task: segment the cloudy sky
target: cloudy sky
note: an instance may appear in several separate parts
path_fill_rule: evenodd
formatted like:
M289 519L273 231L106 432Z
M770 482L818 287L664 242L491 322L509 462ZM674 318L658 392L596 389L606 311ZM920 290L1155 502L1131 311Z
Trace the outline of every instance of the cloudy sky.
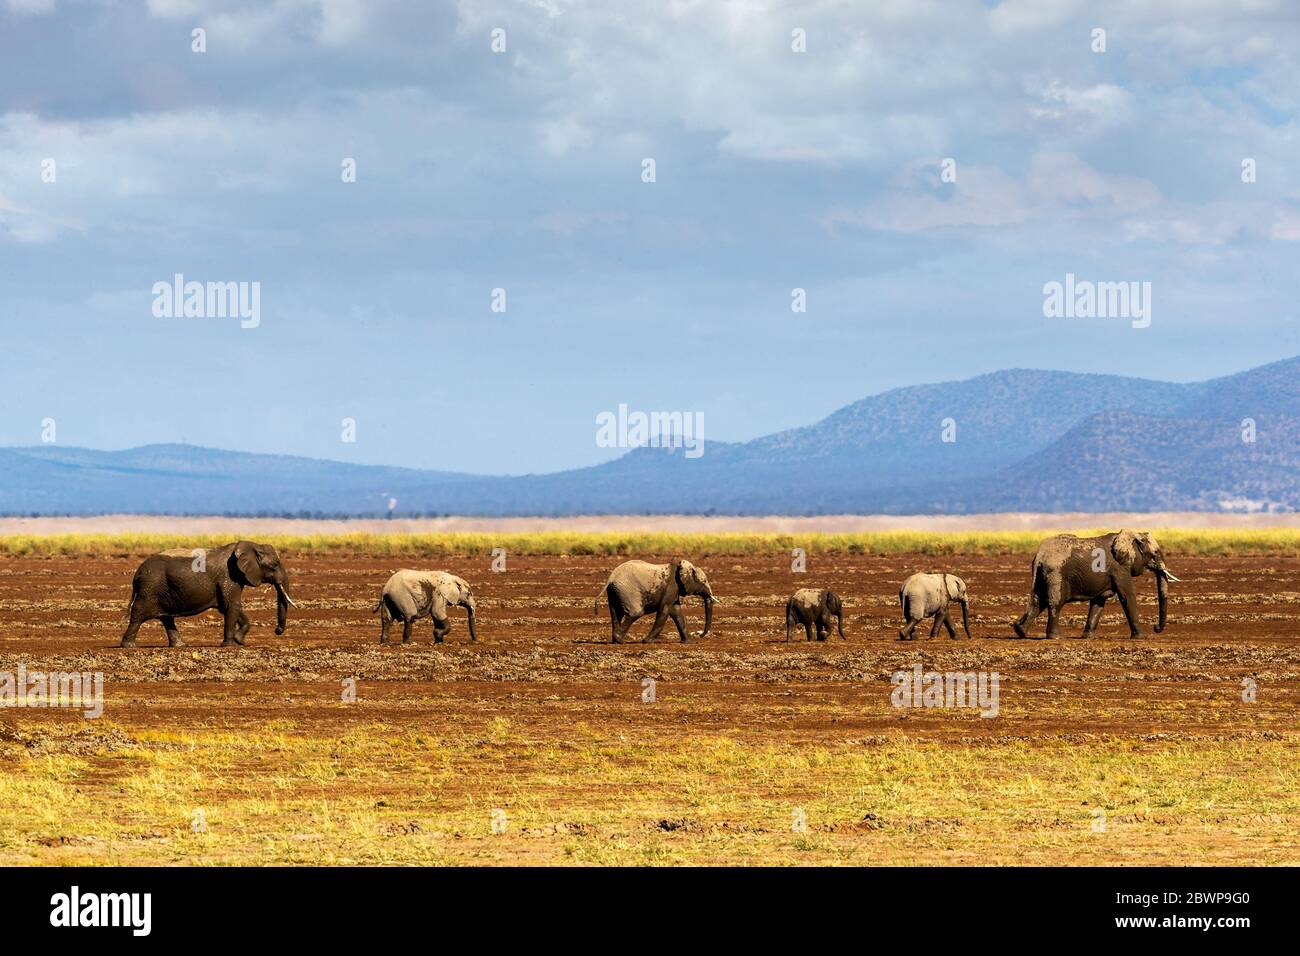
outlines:
M203 0L0 0L0 445L35 445L52 417L60 444L115 448L165 441L455 470L520 473L596 463L620 452L595 447L596 414L614 408L703 411L708 439L741 440L814 420L870 392L1013 367L1053 368L1193 381L1300 353L1300 12L1293 0L734 2L280 0L249 4ZM1152 323L1043 317L1043 285L1065 278L1152 283ZM260 282L261 325L244 330L236 319L156 318L152 286L179 273L188 280ZM356 419L356 443L341 442L342 418ZM791 312L792 289L806 289L807 312ZM206 53L193 52L193 29L206 30ZM344 159L356 159L356 183L343 182ZM506 312L491 311L496 288L506 289ZM940 177L945 158L955 160L956 183ZM1254 159L1256 182L1241 181L1245 158ZM505 53L491 50L493 30L504 29ZM644 159L655 160L655 182L642 182Z

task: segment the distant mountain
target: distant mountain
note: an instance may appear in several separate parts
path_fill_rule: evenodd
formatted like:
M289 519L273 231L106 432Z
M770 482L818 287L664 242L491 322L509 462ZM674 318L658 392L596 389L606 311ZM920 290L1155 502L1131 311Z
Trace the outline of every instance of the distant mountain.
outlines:
M156 445L116 452L49 446L0 449L0 514L80 514L109 513L362 516L385 513L389 497L397 499L399 514L536 515L627 513L817 514L822 513L968 513L997 511L1294 510L1300 507L1300 358L1294 358L1203 383L1178 384L1123 377L1015 369L952 382L896 389L849 404L817 423L741 443L708 442L704 456L687 460L681 450L641 448L603 465L545 475L493 477L215 450L185 445ZM1254 421L1255 442L1243 441L1243 420ZM956 441L942 441L942 428L950 418Z

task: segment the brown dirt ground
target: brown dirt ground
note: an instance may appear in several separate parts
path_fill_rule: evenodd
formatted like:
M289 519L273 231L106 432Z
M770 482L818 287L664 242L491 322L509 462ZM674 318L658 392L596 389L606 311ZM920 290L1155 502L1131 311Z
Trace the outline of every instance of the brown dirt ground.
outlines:
M1028 559L1023 556L957 556L944 563L969 581L974 639L897 641L899 581L934 560L915 556L814 555L807 574L792 575L785 555L698 556L721 599L710 636L681 645L670 625L661 644L610 646L608 612L593 616L593 602L615 560L604 557L510 557L507 573L490 573L486 556L450 557L440 565L473 583L480 607L480 641L471 645L459 611L448 643L434 647L428 620L417 624L414 645L380 647L378 617L370 615L380 585L401 562L358 555L286 555L298 609L284 637L273 636L273 597L266 589L246 594L254 624L245 649L222 649L216 612L179 622L187 648L168 649L157 621L144 626L137 650L118 649L132 574L141 557L0 557L0 669L103 671L106 725L125 735L159 729L258 734L272 721L287 721L294 735L327 741L371 725L412 733L469 735L485 748L473 773L445 781L443 798L480 789L504 761L546 769L537 748L582 749L632 739L652 750L698 739L754 749L824 748L833 754L909 741L969 752L1008 747L1112 746L1156 753L1169 746L1208 744L1240 752L1247 767L1254 749L1283 747L1294 761L1300 707L1300 559L1290 557L1178 558L1167 631L1154 636L1154 585L1144 582L1144 640L1130 641L1118 606L1108 605L1097 639L1080 641L1084 604L1065 617L1066 640L1014 640L1007 623L1023 609ZM888 675L919 662L928 670L997 671L1001 676L1000 715L987 721L971 711L894 709ZM783 600L799 586L829 586L846 598L848 641L784 643ZM17 752L40 753L44 735L93 726L68 710L0 709L0 750L7 761ZM119 799L127 761L110 742L90 745L77 793L107 807ZM664 840L729 826L741 846L688 860L770 862L771 856L746 857L742 823L675 822L678 805L666 798L662 809ZM612 798L598 774L584 783L552 781L543 801L552 816ZM1205 860L1251 862L1249 829L1230 838L1231 854L1203 834L1182 834L1183 841L1206 841ZM471 862L552 862L556 856L531 844L500 853L480 848ZM944 859L963 859L959 826L934 815L908 825L944 832ZM1292 837L1265 861L1297 862L1293 793L1287 807L1259 807L1259 813L1282 812ZM824 824L841 842L870 840L876 825L855 821ZM279 772L273 755L231 771L255 782ZM1172 860L1156 835L1137 862ZM1251 675L1260 685L1256 703L1241 702L1241 681ZM357 680L358 702L339 703L340 680ZM399 789L388 798L402 821L413 813ZM641 702L641 680L658 681L655 705ZM514 727L512 741L494 743L494 721ZM686 607L690 627L702 627L702 609L693 599ZM1074 861L1025 851L1003 860ZM572 841L582 825L560 823L556 839ZM82 860L55 849L27 861ZM338 784L321 784L319 799L339 798ZM397 826L437 828L428 816ZM650 627L644 618L631 633L638 640Z

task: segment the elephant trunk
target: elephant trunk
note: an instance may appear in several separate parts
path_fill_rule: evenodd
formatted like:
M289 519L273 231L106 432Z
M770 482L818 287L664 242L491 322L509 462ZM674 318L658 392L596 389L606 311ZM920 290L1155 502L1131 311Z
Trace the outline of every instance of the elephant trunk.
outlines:
M1156 574L1157 580L1158 610L1158 622L1155 628L1156 633L1162 632L1166 625L1167 611L1167 596L1168 584L1167 586L1168 574L1161 572Z
M471 603L466 605L467 615L467 623L471 641L476 643L477 639L475 621L475 606Z
M707 636L711 628L714 600L711 594L705 593L703 596L705 617L704 628L700 635L701 638Z
M968 601L962 600L960 603L962 614L962 623L967 639L972 639L969 629L968 622Z
M277 595L277 623L275 631L276 635L282 635L286 628L288 607L293 603L291 599L282 585L277 583L275 587Z
M844 641L846 638L843 628L843 622L844 614L842 608L837 613L837 628L839 637Z

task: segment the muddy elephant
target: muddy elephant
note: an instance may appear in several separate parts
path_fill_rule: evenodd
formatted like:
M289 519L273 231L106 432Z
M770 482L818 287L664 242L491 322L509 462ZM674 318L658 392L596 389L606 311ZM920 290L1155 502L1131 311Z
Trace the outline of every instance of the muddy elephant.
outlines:
M657 615L645 641L649 642L657 640L667 620L672 618L682 642L688 641L688 633L680 603L683 596L694 595L702 597L704 604L704 629L695 636L705 637L710 629L714 605L719 603L712 591L706 573L687 560L676 558L668 564L653 564L638 560L626 561L612 572L601 592L596 596L595 613L599 615L601 597L606 598L610 614L612 643L622 643L632 623L652 611Z
M794 627L798 624L803 625L807 642L812 640L814 624L816 629L816 640L825 641L833 626L837 628L840 639L846 639L843 629L843 604L841 598L828 589L803 588L798 590L788 599L786 607L786 642L790 642Z
M961 606L963 627L967 639L971 639L968 623L968 598L966 582L958 576L946 573L919 573L909 576L900 589L899 598L905 623L898 633L901 640L915 639L914 630L923 619L933 616L934 620L929 637L935 637L941 623L947 629L950 639L955 639L957 635L949 614L950 602L955 601Z
M129 610L129 623L120 643L124 647L136 646L137 631L147 620L160 619L171 647L185 646L176 628L175 618L195 615L216 607L224 616L223 646L243 645L252 623L242 608L242 593L245 587L255 587L266 584L274 588L277 595L277 636L285 631L288 606L296 606L287 593L288 575L274 546L247 541L238 541L216 549L180 549L165 551L145 558L134 575Z
M1019 638L1027 637L1025 629L1044 609L1048 612L1047 635L1048 639L1058 637L1058 616L1064 604L1087 601L1090 605L1082 638L1092 636L1106 601L1111 597L1118 598L1129 626L1131 639L1142 637L1137 610L1136 579L1147 569L1156 576L1159 618L1154 630L1159 633L1165 628L1167 608L1167 583L1179 581L1166 567L1161 547L1149 533L1122 530L1115 533L1085 538L1066 534L1049 538L1039 546L1032 563L1030 594L1026 611L1012 626Z
M403 623L402 643L410 643L412 622L426 616L433 618L434 643L442 643L451 628L447 610L455 605L467 610L467 622L471 642L476 642L476 605L470 586L460 577L441 571L425 571L404 569L394 573L383 586L379 601L371 613L381 612L381 643L388 643L389 628L395 619Z

